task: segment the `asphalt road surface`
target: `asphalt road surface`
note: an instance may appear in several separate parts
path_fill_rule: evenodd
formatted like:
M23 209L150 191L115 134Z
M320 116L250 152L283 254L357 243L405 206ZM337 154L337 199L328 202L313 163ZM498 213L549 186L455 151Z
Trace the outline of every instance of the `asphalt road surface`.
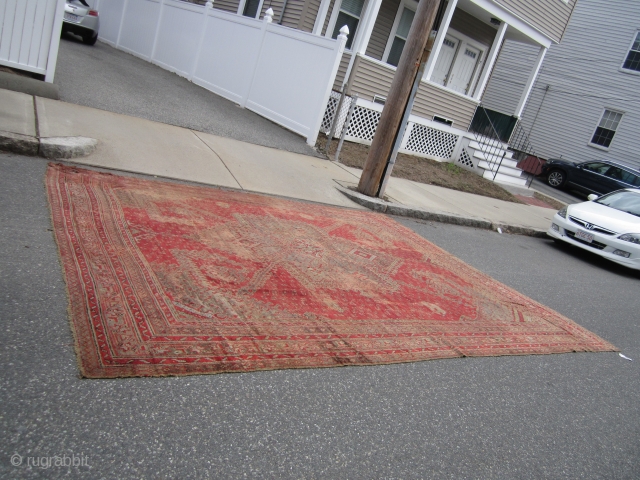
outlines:
M67 315L67 297L51 228L43 181L46 165L45 160L0 154L0 317L2 324L0 384L0 478L83 476L90 478L526 478L640 478L640 364L639 275L593 256L546 240L446 225L400 220L418 233L495 278L566 315L620 348L633 362L612 353L581 353L554 355L451 359L382 366L273 371L182 377L95 380L79 379ZM27 467L28 458L56 456L75 457L89 467Z
M321 156L306 143L305 138L288 130L201 87L190 82L186 79L127 53L118 50L100 41L93 46L84 45L79 37L66 33L61 39L54 81L59 88L61 100L67 102L187 128L251 143L308 155Z

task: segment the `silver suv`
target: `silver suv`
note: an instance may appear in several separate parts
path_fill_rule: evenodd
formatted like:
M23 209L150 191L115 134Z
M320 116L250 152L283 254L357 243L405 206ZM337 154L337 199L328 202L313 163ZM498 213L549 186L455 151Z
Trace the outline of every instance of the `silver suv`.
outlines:
M82 37L84 43L90 45L94 45L98 39L99 25L99 18L98 11L91 8L86 2L86 0L66 0L65 10L62 27L62 32L70 32L78 35Z

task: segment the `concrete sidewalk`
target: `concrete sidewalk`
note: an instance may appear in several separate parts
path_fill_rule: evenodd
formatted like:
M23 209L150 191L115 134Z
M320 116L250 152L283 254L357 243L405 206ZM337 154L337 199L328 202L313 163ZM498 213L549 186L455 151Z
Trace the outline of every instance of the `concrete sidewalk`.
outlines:
M40 137L87 137L99 140L95 152L89 156L72 159L74 163L262 193L352 208L364 208L354 195L349 198L340 191L356 186L361 172L337 163L305 155L279 150L129 116L0 89L0 131ZM555 211L547 208L508 202L391 177L387 191L391 206L390 213L444 221L453 218L456 223L495 229L499 226L518 233L541 234L547 229Z

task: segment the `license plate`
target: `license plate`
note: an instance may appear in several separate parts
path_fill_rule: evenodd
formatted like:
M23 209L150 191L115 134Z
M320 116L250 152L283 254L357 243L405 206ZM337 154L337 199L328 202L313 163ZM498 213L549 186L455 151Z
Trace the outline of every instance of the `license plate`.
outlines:
M583 231L578 230L577 232L576 230L575 236L576 238L588 243L592 242L594 238L593 234L590 234Z
M65 12L64 17L65 20L73 22L78 22L79 20L79 16L74 14L68 13Z

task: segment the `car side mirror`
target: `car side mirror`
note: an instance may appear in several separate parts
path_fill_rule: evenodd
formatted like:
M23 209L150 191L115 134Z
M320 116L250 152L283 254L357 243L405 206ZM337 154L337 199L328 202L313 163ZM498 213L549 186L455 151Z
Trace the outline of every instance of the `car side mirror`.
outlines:
M594 201L599 198L599 196L595 194L589 194L588 197L587 197L589 201Z

